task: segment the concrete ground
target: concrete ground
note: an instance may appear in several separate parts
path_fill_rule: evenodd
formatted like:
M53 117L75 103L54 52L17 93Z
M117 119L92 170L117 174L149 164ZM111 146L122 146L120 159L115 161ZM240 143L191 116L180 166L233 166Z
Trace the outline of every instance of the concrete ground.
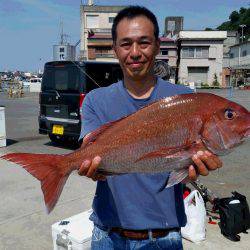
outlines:
M65 186L59 201L55 208L50 215L46 214L39 182L24 170L15 164L0 159L0 250L43 250L52 249L51 225L56 222L63 219L79 213L90 208L95 188L95 183L87 178L78 176L76 173L71 174ZM50 142L47 136L38 134L38 129L37 116L39 111L38 98L38 94L26 94L24 98L18 99L8 99L5 94L0 93L0 105L6 106L6 124L8 143L7 147L0 148L0 155L11 152L24 152L45 153L64 154L72 151L72 149L58 146ZM249 164L250 158L250 141L236 149L229 155L222 157L225 166L219 171L213 172L207 177L201 179L201 181L220 197L230 196L230 192L235 190L245 195L250 203L250 168ZM246 249L250 249L250 235L241 234L241 242L234 242L230 241L221 235L218 225L213 225L207 224L207 235L206 240L198 244L195 244L184 240L184 249ZM237 90L233 92L233 100L240 103L250 110L250 91L243 91ZM214 90L216 94L227 97L229 93L225 90Z

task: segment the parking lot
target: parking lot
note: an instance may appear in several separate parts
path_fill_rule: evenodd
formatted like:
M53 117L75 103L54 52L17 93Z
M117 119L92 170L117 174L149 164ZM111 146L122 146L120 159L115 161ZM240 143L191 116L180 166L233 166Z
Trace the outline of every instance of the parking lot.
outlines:
M55 208L50 215L46 214L40 183L23 169L15 164L0 159L0 250L11 250L52 249L51 226L55 222L81 212L90 208L95 189L95 183L85 177L81 177L76 173L71 174L64 188L59 201ZM39 96L35 93L25 93L24 98L9 99L5 93L0 93L0 106L5 106L7 141L7 147L0 148L0 155L12 152L25 152L40 153L63 154L71 152L72 148L60 147L50 142L47 136L38 134L38 124L37 120L39 109ZM224 167L218 171L211 173L207 178L201 178L201 181L220 197L229 196L231 192L235 190L246 196L250 204L250 191L249 187L250 179L250 141L234 150L231 154L223 157ZM240 242L232 242L224 238L219 231L218 225L208 225L207 239L198 245L185 241L184 244L185 249L249 249L250 241L250 236L241 234L242 238ZM250 90L233 90L232 99L237 102L250 109ZM212 92L225 97L229 96L228 90L212 90Z

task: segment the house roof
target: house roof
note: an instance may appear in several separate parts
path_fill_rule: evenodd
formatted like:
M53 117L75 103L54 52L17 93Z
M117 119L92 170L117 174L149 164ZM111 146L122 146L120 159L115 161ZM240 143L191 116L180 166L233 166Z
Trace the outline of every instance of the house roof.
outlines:
M112 35L108 33L106 34L94 34L89 36L88 39L112 39Z
M173 42L176 40L166 37L160 37L160 41L165 42Z
M245 41L242 43L235 44L229 47L232 47L230 48L234 47L241 46L245 44L250 44L250 41Z
M178 39L183 40L209 40L223 40L227 38L227 32L225 31L190 31L185 30L179 32L179 34Z

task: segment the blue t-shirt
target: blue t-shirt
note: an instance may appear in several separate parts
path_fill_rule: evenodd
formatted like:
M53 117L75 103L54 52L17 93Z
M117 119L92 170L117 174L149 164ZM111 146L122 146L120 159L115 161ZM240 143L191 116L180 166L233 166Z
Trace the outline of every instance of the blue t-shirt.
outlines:
M167 171L166 173L148 174L129 174L111 177L108 177L106 181L98 181L96 191L93 202L93 213L90 218L94 223L103 228L119 227L129 229L153 229L179 227L184 226L186 222L186 218L184 210L182 190L182 183L158 192L166 184L169 174ZM105 123L113 121L135 112L142 107L146 105L162 98L179 94L192 93L191 89L179 85L175 85L158 78L157 83L149 98L143 99L135 99L129 94L124 86L122 81L113 84L107 87L96 89L87 94L83 103L83 120L82 125L81 138Z

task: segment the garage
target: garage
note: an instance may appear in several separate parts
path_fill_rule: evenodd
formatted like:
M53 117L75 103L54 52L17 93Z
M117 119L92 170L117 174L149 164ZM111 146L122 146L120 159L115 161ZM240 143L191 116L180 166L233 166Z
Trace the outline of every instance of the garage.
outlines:
M196 84L207 83L208 75L208 67L188 67L188 81L191 82L195 82Z

